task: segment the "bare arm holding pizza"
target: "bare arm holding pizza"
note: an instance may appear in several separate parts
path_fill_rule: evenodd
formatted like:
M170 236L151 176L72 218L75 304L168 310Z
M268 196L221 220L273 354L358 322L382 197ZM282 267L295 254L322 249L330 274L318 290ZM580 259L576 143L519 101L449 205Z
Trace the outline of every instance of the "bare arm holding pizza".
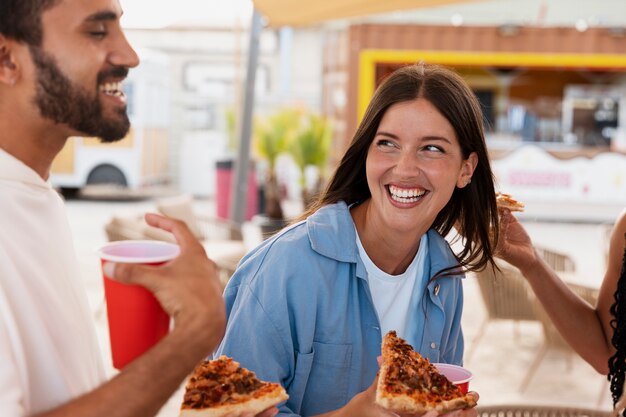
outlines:
M603 281L596 306L591 306L572 291L568 287L535 251L530 238L523 227L508 210L501 210L500 241L497 251L500 257L520 269L557 328L563 336L582 358L588 362L600 373L608 374L608 359L615 352L610 342L613 332L610 325L611 317L609 309L613 302L613 295L616 289L625 246L626 220L626 210L619 216L611 235L608 266Z

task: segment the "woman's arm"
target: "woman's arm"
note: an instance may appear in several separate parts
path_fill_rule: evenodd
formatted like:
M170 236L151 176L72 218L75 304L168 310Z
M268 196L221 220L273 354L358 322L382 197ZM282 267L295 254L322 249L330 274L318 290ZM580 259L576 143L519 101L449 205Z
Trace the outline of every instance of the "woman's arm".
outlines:
M500 244L498 248L498 256L519 268L528 281L537 297L559 331L576 352L602 374L608 374L608 358L614 353L610 341L612 330L609 323L611 319L609 309L612 304L624 248L624 240L623 236L626 231L626 210L619 218L612 234L609 263L600 292L597 306L591 306L571 290L545 262L535 252L530 238L522 226L508 210L502 210Z

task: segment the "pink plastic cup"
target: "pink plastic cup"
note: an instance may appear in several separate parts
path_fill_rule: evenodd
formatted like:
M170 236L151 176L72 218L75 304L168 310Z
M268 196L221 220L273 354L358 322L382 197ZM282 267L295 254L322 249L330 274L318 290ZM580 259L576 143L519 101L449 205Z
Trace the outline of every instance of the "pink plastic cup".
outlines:
M473 378L473 374L468 370L460 366L451 364L435 363L433 364L437 369L442 374L453 383L458 386L463 394L467 393L469 389L469 381Z
M170 324L170 318L150 291L141 286L124 284L108 277L103 269L104 290L106 301L112 360L114 368L120 369L152 347L168 333ZM140 264L149 265L160 265L177 257L180 252L178 245L157 241L136 241L128 240L110 243L100 248L98 252L102 266L107 262Z

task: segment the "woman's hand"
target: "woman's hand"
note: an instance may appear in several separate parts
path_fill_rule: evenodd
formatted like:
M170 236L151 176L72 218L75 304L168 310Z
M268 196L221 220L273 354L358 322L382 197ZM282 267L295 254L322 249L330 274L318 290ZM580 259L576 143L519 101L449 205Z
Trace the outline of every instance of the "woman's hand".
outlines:
M378 382L378 374L372 385L365 391L358 394L345 406L339 410L338 416L351 416L374 417L415 417L415 414L397 413L387 410L375 403L376 389ZM420 417L435 417L439 415L449 417L475 417L478 415L474 407L469 409L458 410L448 413L440 413L436 411L430 411ZM480 396L475 392L469 392L468 394L473 396L477 402Z
M377 375L372 385L366 390L358 394L351 399L349 403L339 410L338 416L383 417L398 417L398 414L394 413L383 408L375 403L376 393L376 389L378 382L378 375Z
M495 255L501 258L522 270L526 266L530 265L538 259L530 237L519 221L515 217L509 209L499 208L500 220L500 233L496 250Z
M238 413L230 413L224 416L225 417L272 417L276 415L279 411L277 407L273 406L257 414L256 415L250 412Z

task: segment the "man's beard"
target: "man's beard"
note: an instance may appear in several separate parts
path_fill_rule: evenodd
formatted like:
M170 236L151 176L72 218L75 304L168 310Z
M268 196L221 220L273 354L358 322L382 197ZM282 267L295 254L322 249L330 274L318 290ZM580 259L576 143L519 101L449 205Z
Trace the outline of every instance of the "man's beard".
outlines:
M102 142L114 142L123 139L131 126L125 108L117 109L118 117L112 118L105 118L99 96L99 86L106 77L125 77L129 69L122 67L116 67L108 71L99 73L97 83L94 87L96 92L92 97L85 88L73 83L61 70L52 56L36 46L29 47L37 72L37 86L34 100L39 109L42 116L52 120L56 123L65 124L84 135L99 137Z

